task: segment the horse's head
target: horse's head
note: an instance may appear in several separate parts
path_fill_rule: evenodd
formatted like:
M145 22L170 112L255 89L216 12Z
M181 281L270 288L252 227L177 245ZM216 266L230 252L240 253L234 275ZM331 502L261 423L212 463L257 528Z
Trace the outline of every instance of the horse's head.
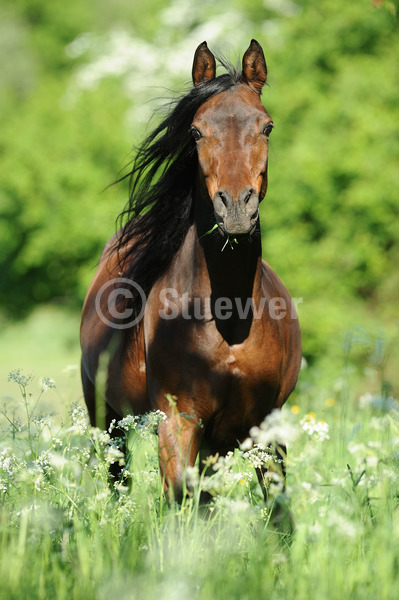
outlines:
M201 178L212 201L217 224L224 233L230 235L246 235L254 231L258 217L258 204L266 193L267 183L268 140L273 124L260 99L261 90L266 80L267 70L262 47L253 39L243 58L241 81L237 85L212 97L203 104L196 113L192 125L191 132L196 141ZM215 78L215 59L204 41L196 50L193 67L193 85L200 85Z

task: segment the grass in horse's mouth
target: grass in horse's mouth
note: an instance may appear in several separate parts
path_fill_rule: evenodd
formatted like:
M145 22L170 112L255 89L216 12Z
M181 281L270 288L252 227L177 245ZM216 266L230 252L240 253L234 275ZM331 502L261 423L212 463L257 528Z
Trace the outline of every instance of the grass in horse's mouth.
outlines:
M229 243L231 248L234 249L233 242L238 245L238 241L236 236L232 236L226 232L226 231L221 228L220 228L223 233L226 237L226 241L221 251L223 251L228 243ZM215 223L213 227L202 235L201 237L200 235L200 239L210 234L219 227L220 227L218 223Z
M238 240L236 236L230 236L226 231L225 233L226 237L226 241L221 251L223 251L227 245L228 244L230 245L231 249L234 249L233 242L236 244L238 244Z
M218 223L215 223L213 227L202 235L201 234L200 239L211 234L213 231L219 227Z

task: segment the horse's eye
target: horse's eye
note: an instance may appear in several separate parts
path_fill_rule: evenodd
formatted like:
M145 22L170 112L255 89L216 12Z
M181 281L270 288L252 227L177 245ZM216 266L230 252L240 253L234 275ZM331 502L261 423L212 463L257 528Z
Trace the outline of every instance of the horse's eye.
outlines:
M197 128L193 127L192 129L191 127L191 133L195 141L198 141L202 136L200 132Z
M266 136L268 137L269 136L271 132L274 127L275 126L271 123L269 123L269 124L265 126L262 133Z

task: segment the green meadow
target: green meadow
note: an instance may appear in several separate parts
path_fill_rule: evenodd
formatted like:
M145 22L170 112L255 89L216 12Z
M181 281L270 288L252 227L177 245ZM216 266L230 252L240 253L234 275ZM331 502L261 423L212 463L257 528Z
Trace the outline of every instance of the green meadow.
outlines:
M225 458L211 457L201 476L197 466L187 472L188 495L181 505L169 505L165 499L158 468L156 426L162 416L150 414L143 418L126 417L120 424L128 441L128 450L124 454L118 441L110 444L109 432L90 428L80 396L74 390L75 381L61 376L61 384L39 371L37 376L17 368L8 373L10 395L1 408L0 485L0 565L2 598L102 599L110 596L140 600L160 595L167 599L296 599L396 599L399 574L399 404L391 395L388 382L384 377L386 366L397 361L395 346L371 339L363 348L369 363L360 382L352 363L352 347L348 347L329 394L305 367L296 391L282 411L272 414L263 427L254 430L244 448ZM277 474L270 479L268 503L263 500L253 468L270 461L270 445L282 439L288 441L286 490ZM277 503L291 513L293 528L273 522L273 507ZM124 481L111 486L107 472L111 463L119 462L127 476ZM208 491L213 498L206 506L200 503L200 491ZM59 368L55 359L47 364ZM42 327L50 326L43 318Z

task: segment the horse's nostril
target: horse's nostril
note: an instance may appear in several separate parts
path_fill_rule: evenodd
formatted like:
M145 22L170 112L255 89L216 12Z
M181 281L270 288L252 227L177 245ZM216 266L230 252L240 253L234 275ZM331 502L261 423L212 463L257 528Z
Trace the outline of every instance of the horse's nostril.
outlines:
M220 199L223 203L227 209L228 201L226 197L222 191L219 191L218 194Z
M215 212L223 219L234 204L233 199L228 192L223 189L216 191L213 203Z
M253 205L255 206L258 202L258 197L257 193L255 189L251 187L249 187L242 190L242 191L239 195L238 204L243 208L247 207L247 205Z
M241 208L250 219L254 219L257 216L259 201L258 195L255 189L250 187L242 191L240 195L239 204Z

